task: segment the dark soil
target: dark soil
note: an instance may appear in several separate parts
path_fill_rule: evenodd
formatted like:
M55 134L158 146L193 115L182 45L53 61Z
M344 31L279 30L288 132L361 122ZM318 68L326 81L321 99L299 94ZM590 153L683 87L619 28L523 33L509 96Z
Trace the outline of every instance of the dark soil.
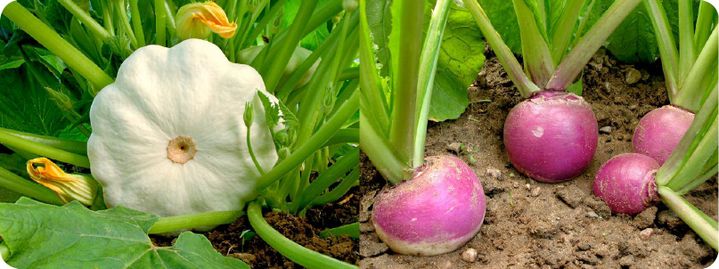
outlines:
M600 127L599 144L592 164L584 174L570 181L557 184L547 184L534 181L516 171L509 162L502 144L502 132L504 119L511 108L522 100L494 56L489 52L485 65L469 92L471 105L459 119L430 125L427 138L427 155L457 154L471 165L482 182L488 199L486 216L479 234L466 245L451 253L430 257L417 257L394 254L377 238L370 221L371 208L376 193L387 186L364 156L362 162L360 217L361 227L360 252L362 268L629 268L705 268L716 259L717 253L704 243L673 213L661 204L651 207L635 217L612 214L607 206L592 194L593 177L600 165L613 156L630 151L633 128L641 117L650 110L668 103L661 71L659 65L639 66L620 64L601 50L585 68L583 79L584 97L592 106ZM710 216L717 219L717 183L715 177L687 195L687 199ZM476 261L468 262L460 257L471 247L479 253Z
M277 212L265 212L265 220L273 227L285 236L297 243L307 248L349 263L356 264L359 258L358 251L358 242L347 236L322 238L319 236L319 232L327 228L331 228L357 221L359 202L358 188L354 188L344 197L336 202L308 210L305 219L289 214ZM252 227L246 217L241 217L232 224L220 226L205 234L213 245L221 254L235 257L241 259L254 268L301 268L303 267L286 258L268 245L257 235L251 236Z

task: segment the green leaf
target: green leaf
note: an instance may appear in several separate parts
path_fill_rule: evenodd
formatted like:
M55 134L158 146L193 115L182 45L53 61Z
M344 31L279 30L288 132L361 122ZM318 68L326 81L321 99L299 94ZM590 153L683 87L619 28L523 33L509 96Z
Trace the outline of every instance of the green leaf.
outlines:
M35 83L28 83L27 76L21 78L21 74L26 74L26 68L0 71L0 84L2 87L2 98L0 98L0 127L44 135L49 135L53 136L60 130L64 129L68 123L63 117L62 112L58 109L56 105L49 97L46 91L38 85L37 81L32 81ZM47 77L48 81L58 81L52 77ZM44 71L43 74L52 75Z
M390 62L389 37L392 30L391 11L391 1L379 0L367 1L367 17L372 40L377 49L376 54L376 58L379 63L383 63L384 65L380 67L381 71L380 76L387 76L389 72Z
M480 31L476 25L470 13L464 9L454 9L450 11L443 38L435 76L434 89L432 95L429 118L433 121L441 121L458 118L465 110L468 105L467 88L475 80L477 72L482 68L485 59L484 54L484 43L481 38Z
M154 245L146 233L153 223L157 221L157 216L120 207L99 211L91 211L77 202L73 202L62 207L48 205L22 197L16 204L0 204L0 233L11 254L7 262L12 266L19 268L197 268L250 268L245 263L237 259L222 256L213 249L211 244L204 236L188 232L182 232L172 247L159 247Z
M508 47L516 54L521 54L521 41L517 19L512 1L506 0L479 0L480 4L487 14L492 24ZM477 24L472 21L473 26Z
M25 60L21 58L14 58L16 57L10 58L5 58L4 56L0 55L0 71L10 69L15 69L19 67L26 62L25 61Z
M646 11L644 5L639 5L633 12L628 15L607 41L606 48L616 57L623 62L654 62L658 56L658 47L649 15Z

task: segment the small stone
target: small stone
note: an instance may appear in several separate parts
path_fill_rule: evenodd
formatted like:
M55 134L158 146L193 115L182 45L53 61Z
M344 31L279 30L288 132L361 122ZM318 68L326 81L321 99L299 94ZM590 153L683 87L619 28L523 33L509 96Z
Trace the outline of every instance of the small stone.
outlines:
M447 150L456 154L458 154L462 153L465 147L464 144L457 142L452 142L454 143L450 143L447 147Z
M583 243L578 246L578 249L582 251L586 251L590 249L591 249L591 244L587 243Z
M519 183L515 182L512 183L513 188L518 188L519 187Z
M477 259L478 253L476 249L472 248L469 248L465 250L461 255L462 260L471 263L475 262Z
M632 68L628 68L626 72L625 81L628 85L630 85L638 82L642 77L642 76L641 72L636 69Z
M491 168L487 168L485 173L493 178L500 180L502 175L502 172L498 169L490 167Z
M532 189L531 188L531 186L528 182L526 185L525 183L525 188L528 190Z
M644 240L646 240L650 238L653 233L653 229L651 228L647 228L643 230L639 233L640 238Z
M604 126L599 129L599 131L600 133L607 134L611 133L613 131L613 127L611 126Z
M531 192L531 196L533 197L535 197L539 196L540 192L541 192L541 188L539 187L534 188Z
M451 261L447 260L446 261L442 263L439 267L441 269L450 269L455 268L455 267Z
M597 213L592 210L591 210L585 214L587 217L592 218L598 218L600 217Z

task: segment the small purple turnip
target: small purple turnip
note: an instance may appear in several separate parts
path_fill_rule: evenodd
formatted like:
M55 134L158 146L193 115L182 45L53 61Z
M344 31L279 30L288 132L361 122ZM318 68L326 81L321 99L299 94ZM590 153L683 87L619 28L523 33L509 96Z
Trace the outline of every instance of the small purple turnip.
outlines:
M598 140L598 128L596 119L590 105L581 97L571 93L555 91L542 91L515 106L509 113L506 119L504 127L504 143L511 162L517 170L538 181L552 183L564 181L579 175L589 166L594 155Z
M459 158L451 156L426 157L425 164L416 170L412 178L380 193L376 198L373 208L372 219L377 234L395 253L430 256L449 252L455 250L474 237L481 227L485 215L486 203L482 185L472 169Z
M613 212L634 215L639 213L649 206L659 200L655 180L655 173L660 166L657 161L650 157L639 153L625 153L613 157L602 165L596 175L593 187L594 194L605 202Z
M653 158L661 165L667 160L686 132L689 128L694 118L694 113L682 109L671 105L667 105L653 110L648 113L640 120L635 129L632 142L633 146L635 152L643 154Z

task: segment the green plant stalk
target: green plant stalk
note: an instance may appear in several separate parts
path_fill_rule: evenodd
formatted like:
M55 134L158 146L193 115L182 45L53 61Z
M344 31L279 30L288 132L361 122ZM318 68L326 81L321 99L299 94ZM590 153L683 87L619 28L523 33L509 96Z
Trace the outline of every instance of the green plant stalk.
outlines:
M678 70L678 54L672 31L665 11L660 1L648 0L643 0L644 5L650 16L649 17L652 23L660 54L663 72L665 77L665 81L670 101L673 103L675 96L679 91L678 76L679 75Z
M349 171L353 168L358 166L359 162L359 153L358 149L354 149L345 155L339 158L329 169L322 171L319 175L308 187L304 188L300 195L295 199L292 202L290 206L292 212L296 212L310 204L310 202L321 194L333 183L344 176Z
M355 144L359 143L359 128L347 128L338 130L336 134L331 138L329 140L326 145L333 145L351 143Z
M249 154L256 168L261 175L266 173L262 167L257 159L252 147L251 138L250 140L251 134L251 128L251 124L247 126L247 130L246 141L248 149Z
M706 88L701 87L702 83L706 81L711 75L709 72L716 70L718 52L719 48L718 43L719 36L717 32L719 28L715 28L713 31L706 44L693 64L679 88L680 90L675 96L672 103L678 106L691 111L698 111L705 95L701 93L708 91Z
M155 43L162 46L166 46L166 27L167 15L164 8L165 4L165 0L154 0L155 22L156 29L155 34Z
M265 242L284 256L297 263L307 268L331 268L335 269L352 268L358 268L355 266L321 254L306 248L285 237L265 221L262 214L262 207L256 202L252 202L248 208L248 218L251 225L255 231Z
M268 5L268 11L256 25L254 29L250 31L248 35L242 37L242 40L240 48L248 47L254 43L260 34L271 21L275 21L279 15L281 10L287 0L279 0L270 7Z
M0 127L0 135L7 134L16 136L22 139L34 142L48 146L56 148L70 152L82 155L86 155L87 150L87 146L86 142L75 141L67 140L60 139L55 137L49 136L40 135L13 130Z
M536 85L546 85L554 71L554 62L548 45L541 32L536 17L538 15L533 13L523 0L512 0L520 29L520 35L522 47L522 53L525 71Z
M417 121L417 126L414 138L414 146L412 167L417 168L423 163L425 150L427 124L428 124L429 111L434 83L435 73L445 26L449 15L449 6L452 0L438 0L432 14L430 22L423 45L420 58L418 80L416 110L418 112Z
M10 2L3 11L3 15L12 21L21 29L31 36L42 45L60 58L71 68L79 73L84 77L93 85L94 89L93 95L105 86L113 82L113 79L76 48L66 41L58 34L38 19L20 4L16 2Z
M526 98L541 90L536 84L534 84L524 72L522 67L508 46L504 42L499 34L492 25L488 17L476 0L464 0L464 4L469 10L473 16L486 40L490 45L504 69L519 91L522 96Z
M9 248L5 245L3 241L0 241L0 259L6 260L9 259L10 255Z
M299 42L303 37L302 33L312 15L317 3L317 0L303 1L298 12L289 28L287 30L287 36L278 43L270 43L266 49L269 49L269 55L272 55L272 59L267 63L263 64L262 69L263 78L269 92L275 92L276 88L288 62Z
M709 36L711 31L711 25L713 21L715 9L712 5L705 1L700 1L698 13L694 35L694 44L696 51L701 51Z
M717 118L715 117L713 122L696 146L694 151L689 155L685 155L685 163L683 167L671 181L667 182L666 186L674 190L685 192L692 190L687 187L695 187L708 179L699 177L706 172L702 169L708 161L712 160L716 152L717 146L717 129L719 128L719 124L717 124Z
M360 230L359 229L359 222L355 222L353 223L347 224L340 226L323 230L319 233L320 237L325 238L332 236L336 236L347 235L354 239L359 239Z
M402 159L398 157L385 138L379 135L378 131L368 120L363 111L360 115L360 146L362 150L368 157L377 170L383 175L385 179L394 184L398 184L404 180L409 179L411 175L412 167Z
M86 12L73 1L71 0L57 0L61 5L81 22L98 38L104 41L110 39L112 36L106 29L90 16L90 14Z
M27 152L35 154L81 167L90 168L89 160L86 156L77 154L39 143L24 139L14 135L3 132L0 132L0 144L1 144Z
M547 84L545 89L556 90L563 90L571 84L586 64L609 36L626 17L626 16L634 10L641 0L625 0L623 1L615 1L582 38L576 43L574 47L561 62L557 68L555 73Z
M381 84L381 79L377 73L378 69L376 65L376 60L374 56L373 44L371 39L366 11L366 0L360 1L360 41L359 45L360 69L360 86L362 95L361 108L362 113L383 131L389 128L389 108L384 91ZM380 136L385 137L387 133L381 133Z
M717 222L706 215L668 187L659 186L658 189L659 194L664 204L672 210L678 216L709 245L716 250L719 246L719 230L717 230Z
M150 227L148 234L162 234L201 227L211 227L219 225L231 223L244 214L242 211L215 211L211 212L206 212L197 214L173 216L169 217L162 217Z
M19 176L1 167L0 168L0 187L4 188L9 190L37 200L42 202L59 205L64 204L55 193L41 185L37 184Z
M356 113L359 101L359 94L356 90L347 101L343 103L337 113L325 122L322 127L301 146L296 149L292 154L285 159L281 161L265 174L258 179L256 190L263 190L290 171L293 170L315 151L326 145L327 141L331 138L352 115Z
M111 7L113 7L108 3L104 3L102 6L104 28L109 32L111 36L115 36L115 31L114 27L113 18L111 11Z
M390 126L389 141L396 150L397 156L412 166L422 163L423 159L416 160L412 159L415 149L415 137L417 130L417 106L419 65L422 46L424 11L424 1L403 0L399 2L401 6L400 17L398 21L399 25L399 37L401 41L400 48L392 53L398 53L398 72L394 75L392 95L394 95Z
M318 197L312 200L311 206L320 205L324 205L336 201L346 194L349 190L351 188L359 185L359 180L360 172L359 168L355 167L336 187L330 191L325 193Z
M565 8L554 28L555 29L551 37L551 52L553 63L555 66L559 64L562 58L567 50L572 39L572 34L580 14L582 7L584 6L585 0L576 0L572 1L567 1Z
M351 80L360 78L359 69L359 67L352 67L344 69L338 75L337 81Z
M713 138L707 135L712 128L712 124L716 124L717 118L717 96L719 91L715 86L712 90L701 109L697 113L691 125L667 161L661 166L656 175L656 183L660 186L668 186L675 190L680 189L695 179L696 174L701 174L705 172L700 170L706 165L707 159L697 157L701 156L710 156L716 149L716 145L712 148L698 148L698 145L704 140L717 142L716 131ZM696 160L692 163L689 163L690 160ZM688 176L695 173L694 177Z
M167 14L166 17L166 26L168 30L168 36L169 36L168 40L171 40L174 35L175 35L176 31L176 25L175 18L176 10L173 10L170 4L173 0L166 0L164 4L165 14Z
M678 1L679 39L679 62L678 71L679 85L683 84L687 74L695 61L696 53L694 46L694 39L693 18L694 20L693 11L693 1Z
M126 9L126 5L124 0L115 0L110 2L111 4L115 5L116 16L119 18L121 28L123 32L127 35L130 40L132 47L135 49L139 47L137 39L133 31L133 29L128 18Z
M130 0L131 19L134 32L136 35L137 46L140 47L145 46L146 42L139 9L138 0Z

